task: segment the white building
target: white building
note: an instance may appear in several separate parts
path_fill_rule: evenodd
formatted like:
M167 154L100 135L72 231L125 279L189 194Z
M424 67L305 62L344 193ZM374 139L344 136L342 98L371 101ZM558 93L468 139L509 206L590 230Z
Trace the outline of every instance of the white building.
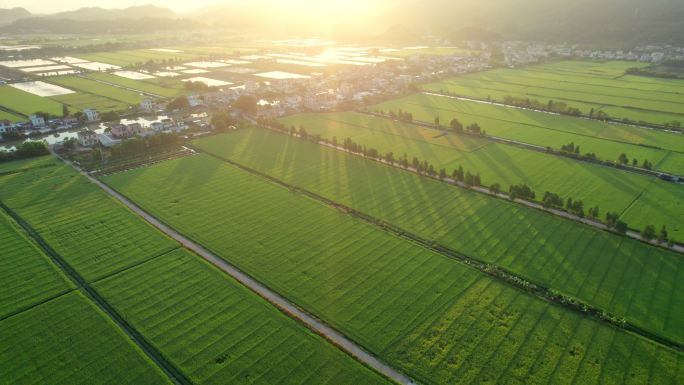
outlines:
M8 120L0 120L0 134L7 133L5 132L10 132L14 131L14 125Z
M148 98L146 98L141 101L140 106L141 110L145 111L146 112L153 112L156 108L155 104L152 99Z
M81 130L83 131L79 131L77 135L79 144L82 146L86 147L90 147L95 145L99 142L97 133L91 130Z
M33 127L44 127L46 122L45 123L45 119L41 116L36 115L34 114L29 117L31 123Z
M87 121L91 122L99 120L99 113L94 109L86 109L83 111Z

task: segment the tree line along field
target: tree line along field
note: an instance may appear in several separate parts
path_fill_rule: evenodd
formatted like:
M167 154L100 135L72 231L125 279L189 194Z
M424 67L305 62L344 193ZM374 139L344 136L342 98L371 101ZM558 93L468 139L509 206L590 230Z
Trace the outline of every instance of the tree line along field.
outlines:
M476 259L502 267L537 283L574 297L680 343L684 342L684 333L680 327L684 316L682 299L675 295L684 273L684 260L678 254L564 219L533 209L452 186L279 133L261 129L245 129L230 134L197 140L194 144L200 149L234 161L368 214ZM118 187L135 198L144 191L144 187L131 191L124 176L112 177ZM144 178L147 187L154 178L153 173L147 173ZM179 209L167 203L166 210ZM149 194L160 192L150 188Z
M426 160L438 170L444 168L449 176L459 166L474 174L479 173L485 187L498 182L505 191L510 185L527 184L535 191L539 200L547 190L558 194L564 199L583 200L586 209L598 205L602 216L609 212L615 212L623 216L631 227L641 229L647 225L652 224L658 227L665 225L676 238L684 229L684 205L681 198L684 193L682 186L664 181L652 176L646 176L618 170L614 168L589 163L505 144L496 143L453 133L444 132L358 113L337 113L333 114L309 114L289 116L279 121L287 126L304 127L308 134L319 134L330 141L335 136L339 144L347 137L360 144L375 148L382 154L392 152L397 159L406 154L410 163L414 156L421 161ZM650 212L634 209L635 205L650 208Z
M123 273L98 282L94 285L112 305L121 312L196 384L256 384L263 383L296 384L345 383L350 384L390 384L388 380L362 366L317 335L309 331L233 280L227 278L214 268L188 252L179 249L158 259L135 267Z
M38 160L15 162L2 165L18 173L0 175L0 194L3 203L35 229L51 248L57 251L94 290L184 375L196 384L223 383L230 376L232 383L279 383L304 384L339 378L346 383L385 384L389 382L280 312L248 290L172 242L66 165L36 168L55 160L49 156ZM158 384L170 382L111 320L78 291L59 295L43 303L37 303L55 283L38 262L39 256L26 253L23 260L1 260L0 274L17 274L10 281L14 292L24 296L10 300L0 291L0 338L4 343L0 350L0 360L3 364L3 378L14 384L112 384ZM17 282L29 272L43 279L44 292L34 293L24 290L26 283ZM19 306L22 299L33 299L33 306L3 319L3 315ZM16 234L11 238L3 225L0 229L0 239L11 241L14 247L22 247ZM31 251L25 244L20 251Z
M651 130L617 124L609 124L591 120L519 109L457 99L442 96L420 93L382 103L370 108L371 111L396 112L400 110L411 113L416 120L432 124L437 117L443 126L447 127L452 119L456 118L466 126L476 122L488 135L559 150L562 146L573 143L581 148L580 154L593 153L601 160L609 160L617 162L620 154L626 154L630 161L636 157L641 167L644 160L651 161L654 169L679 175L684 175L684 135L666 132L661 130Z
M437 92L447 91L454 94L482 99L490 98L501 102L506 95L539 100L545 104L550 100L565 102L568 106L579 108L583 114L589 114L592 108L596 112L601 111L614 118L658 124L664 124L674 121L684 122L684 81L672 79L646 78L624 74L627 69L639 65L631 62L609 62L603 63L575 61L565 61L534 66L523 69L500 69L464 75L420 86L425 90Z
M425 383L600 383L668 383L684 373L678 373L684 355L533 297L462 264L381 230L207 155L198 155L104 177L104 181L124 193L149 212L347 334L371 351ZM276 156L301 158L307 164L325 160L297 150ZM274 159L261 152L273 149L268 145L256 151L262 143L252 143L249 147L256 157L269 164ZM325 175L342 182L352 175L306 174L324 186L329 181ZM212 141L222 148L229 143Z

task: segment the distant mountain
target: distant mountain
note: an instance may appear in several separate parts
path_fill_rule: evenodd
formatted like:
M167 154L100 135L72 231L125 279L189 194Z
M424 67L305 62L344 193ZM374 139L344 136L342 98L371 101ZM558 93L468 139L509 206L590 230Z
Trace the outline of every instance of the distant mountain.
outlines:
M0 26L0 32L15 33L47 33L70 34L110 34L147 33L162 31L194 31L206 28L206 25L194 20L183 19L153 18L128 19L124 18L108 20L93 20L89 21L40 17L35 17L16 20L9 25Z
M0 9L0 25L4 24L8 24L16 20L23 18L31 17L33 15L25 9L20 7L9 9Z
M46 16L47 18L56 19L62 19L82 21L105 20L130 19L161 18L178 18L179 16L173 11L167 8L150 5L144 5L142 6L137 6L121 9L107 9L99 7L86 7L71 11L62 12Z

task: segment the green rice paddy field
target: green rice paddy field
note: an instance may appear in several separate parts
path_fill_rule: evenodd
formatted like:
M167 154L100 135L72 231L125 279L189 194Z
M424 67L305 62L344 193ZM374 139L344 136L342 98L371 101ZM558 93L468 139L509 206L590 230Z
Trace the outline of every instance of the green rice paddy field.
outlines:
M460 166L471 172L481 174L483 186L499 183L505 191L512 184L527 183L536 193L539 200L547 190L558 194L562 197L582 200L587 208L598 205L602 213L615 212L623 215L631 227L640 229L649 224L660 226L665 225L675 234L681 233L684 229L684 187L650 177L535 151L456 134L443 132L357 113L336 113L332 114L309 114L290 116L280 120L284 125L304 126L309 134L319 134L331 140L334 135L340 144L345 137L351 137L355 142L378 149L382 155L392 151L397 159L405 153L410 161L414 156L422 160L428 160L436 169L445 168L448 174ZM635 210L633 206L643 206L651 211Z
M645 328L684 343L684 333L679 326L684 322L683 300L675 294L684 274L684 260L678 254L605 232L529 208L455 187L281 134L260 129L245 129L230 134L202 139L195 142L200 149L224 157L359 210L482 261L498 265L545 286L553 288L625 318ZM140 179L136 194L140 194L155 177L151 172ZM179 208L167 202L165 208L152 211L161 215L167 210L179 213ZM128 194L133 194L122 177L118 187ZM155 184L148 194L160 193Z
M0 211L0 280L3 284L0 288L0 320L11 314L71 290L73 286L59 270L37 246L32 243L18 226L5 212Z
M599 383L668 383L680 381L683 355L532 297L497 281L452 259L444 257L364 223L207 155L198 155L104 177L105 181L127 195L151 213L359 341L368 349L426 383L588 384ZM311 154L310 149L321 149L314 145L309 149L276 137L278 144L298 151L285 154L265 142L251 143L262 147L252 155L271 167L273 158L262 151L275 150L275 157L297 157L311 182L342 192L354 177L351 173L336 174L334 170L311 169L317 164L329 165L324 153ZM219 137L207 138L226 154L235 154L230 142L239 137L230 134L217 141ZM358 172L366 176L385 172L407 181L404 174L388 168L370 169L378 166L365 161L370 166ZM392 198L390 190L399 190L400 182L383 189L372 183L367 187L375 190L374 197L387 201ZM328 186L329 178L346 182ZM339 165L355 158L336 158ZM246 130L236 135L250 135L254 131ZM140 300L123 294L131 303ZM415 197L421 195L421 190L411 190ZM579 273L566 279L584 277ZM300 173L286 166L289 172Z
M61 116L62 110L62 104L49 98L42 97L23 91L14 88L7 85L2 85L0 88L0 102L3 107L18 113L28 116L40 111L49 113L57 116Z
M24 120L22 117L14 113L12 113L2 110L0 110L0 120L8 120L11 122L19 122Z
M198 57L198 55L184 52L163 52L146 49L135 50L108 52L104 52L85 54L79 54L78 58L90 61L106 63L124 67L134 65L143 64L151 60L159 62L168 60L175 61L191 60Z
M55 384L93 385L126 384L134 385L145 384L154 385L171 384L168 378L128 338L112 321L79 292L72 292L1 321L0 322L0 361L2 365L2 374L1 383L14 385Z
M389 384L390 382L368 369L282 313L247 289L188 252L180 249L162 257L96 283L95 288L162 352L196 384L315 384L328 383L351 384Z
M68 166L60 164L53 167L31 169L20 173L0 176L0 195L2 202L28 222L58 253L89 282L144 261L169 251L177 247L175 242L161 235L155 230Z
M675 121L684 122L684 81L680 80L651 78L625 75L626 69L644 64L614 61L604 63L584 61L564 61L518 69L500 69L464 75L421 86L426 90L438 92L445 91L460 95L483 99L490 97L501 102L506 95L535 99L545 103L549 100L561 101L570 106L578 108L587 115L592 108L596 111L602 110L611 117L660 124Z
M50 77L49 82L74 90L76 90L89 96L96 100L98 98L111 102L120 102L119 105L137 105L144 98L140 93L94 81L86 78L73 76L61 76L59 77ZM62 98L72 96L68 94L56 98ZM88 108L87 104L84 108Z
M98 72L92 72L87 75L87 77L94 80L98 80L139 91L153 94L162 97L176 97L184 94L183 83L179 80L167 78L161 78L138 80L130 79L108 73Z
M197 384L232 383L261 383L316 384L327 381L341 383L386 384L387 381L283 314L245 288L188 252L175 247L157 256L147 259L150 247L171 242L73 171L63 165L42 173L26 169L26 162L12 162L21 173L0 177L3 201L31 222L52 247L88 279L93 268L76 257L86 260L93 251L95 241L103 251L95 255L104 268L118 264L119 255L127 255L132 262L125 267L90 280L91 284L120 315L149 341L184 374ZM5 290L0 293L0 314L13 310L23 301L33 300L35 306L0 321L0 360L3 364L3 381L10 378L10 384L111 384L154 384L166 382L121 332L78 292L65 294L41 304L36 304L49 290L61 289L55 277L48 274L38 260L44 257L10 227L1 222L0 238L18 250L1 263L0 274L15 274L9 279L14 294L21 294L20 298L7 299ZM73 203L79 201L89 202L97 197L98 209L114 219L125 218L125 226L112 226L112 222L82 214L97 209ZM43 292L25 290L29 280L41 279ZM46 200L62 204L66 210L59 212L46 204ZM50 225L65 229L61 234L50 233ZM8 260L20 252L27 261ZM36 206L35 211L29 212L23 204ZM101 236L96 241L92 240L92 234ZM27 277L29 270L38 276ZM68 210L70 222L64 221ZM32 216L39 210L41 217Z
M388 112L401 110L411 112L416 120L432 123L437 116L445 127L454 117L466 125L477 123L490 135L521 142L558 149L571 142L581 147L581 153L595 153L599 159L617 161L620 154L625 153L631 160L636 157L640 164L647 159L654 165L654 169L684 175L684 135L658 130L651 130L616 124L606 124L601 122L498 106L435 95L423 94L414 94L409 96L382 103L371 108L372 110Z

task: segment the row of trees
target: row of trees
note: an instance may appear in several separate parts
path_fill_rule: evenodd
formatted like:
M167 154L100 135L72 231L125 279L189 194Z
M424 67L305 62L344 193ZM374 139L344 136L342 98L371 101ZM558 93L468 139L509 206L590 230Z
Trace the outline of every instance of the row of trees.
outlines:
M525 108L538 110L574 116L582 116L582 111L574 107L569 107L566 103L550 100L548 102L544 103L534 99L515 97L507 94L504 98L503 103L509 105Z
M627 165L630 163L628 157L625 153L621 153L618 158L618 163L622 165ZM651 162L647 160L644 160L641 167L645 169L651 170L653 166ZM633 158L631 162L632 167L638 167L639 163L637 159Z
M28 141L16 146L15 151L10 151L0 150L0 161L8 161L31 158L45 155L50 154L46 143L42 141Z
M179 137L174 133L159 133L161 134L143 138L135 138L124 141L116 145L111 148L111 158L120 158L142 154L154 149L179 144Z

